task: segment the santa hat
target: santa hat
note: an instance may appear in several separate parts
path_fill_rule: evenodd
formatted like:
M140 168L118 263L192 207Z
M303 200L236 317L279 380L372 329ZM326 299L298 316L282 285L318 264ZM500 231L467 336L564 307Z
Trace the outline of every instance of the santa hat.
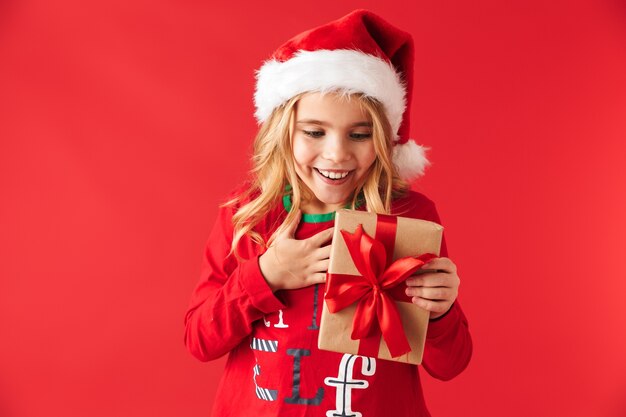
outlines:
M305 92L326 92L340 90L350 93L362 93L381 102L396 138L393 155L393 159L401 177L408 180L423 174L424 169L429 163L425 156L425 149L409 137L411 96L412 92L414 51L412 35L395 27L370 11L356 10L340 19L299 34L278 48L257 72L257 81L254 99L256 108L255 116L260 124L264 122L275 109L296 95Z

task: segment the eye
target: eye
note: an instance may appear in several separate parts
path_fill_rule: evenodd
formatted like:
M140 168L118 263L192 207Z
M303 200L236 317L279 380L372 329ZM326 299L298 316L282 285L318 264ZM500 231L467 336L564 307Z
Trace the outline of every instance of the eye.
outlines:
M350 134L350 138L357 141L360 141L368 139L372 137L372 134L368 132L369 133L352 133Z
M303 133L308 136L315 138L319 138L323 136L324 135L324 131L314 131L302 130Z

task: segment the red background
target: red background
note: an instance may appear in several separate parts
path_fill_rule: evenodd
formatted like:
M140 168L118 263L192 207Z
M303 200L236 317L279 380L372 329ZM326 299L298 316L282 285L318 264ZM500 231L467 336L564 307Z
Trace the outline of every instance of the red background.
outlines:
M231 2L219 6L197 1L3 1L0 6L0 415L10 417L53 416L207 416L224 361L202 364L188 355L183 344L183 314L199 273L201 253L220 201L245 175L255 124L252 114L253 72L275 47L295 33L339 17L357 7L370 8L415 36L417 56L412 135L431 148L433 165L415 187L435 199L447 230L449 249L462 277L461 296L475 341L474 360L461 376L445 384L425 377L427 401L434 416L626 416L626 269L624 265L626 194L626 5L616 1L508 1L388 2Z

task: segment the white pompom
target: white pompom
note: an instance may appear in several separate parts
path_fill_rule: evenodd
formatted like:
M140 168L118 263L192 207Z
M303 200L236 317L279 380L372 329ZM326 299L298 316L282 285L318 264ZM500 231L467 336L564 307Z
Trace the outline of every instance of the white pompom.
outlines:
M426 167L430 165L430 163L426 157L425 151L430 149L417 144L414 140L410 139L405 144L395 144L393 151L393 161L401 178L408 181L415 179L423 175Z

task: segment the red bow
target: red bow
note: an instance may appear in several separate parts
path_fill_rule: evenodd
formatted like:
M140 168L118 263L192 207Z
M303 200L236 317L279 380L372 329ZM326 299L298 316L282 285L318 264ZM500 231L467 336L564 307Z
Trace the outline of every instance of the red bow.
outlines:
M395 239L395 219L385 215L382 221L382 240L388 242L387 246L363 232L362 224L358 226L353 235L343 230L341 232L355 266L362 275L334 274L328 273L327 289L325 299L330 312L335 313L358 301L353 323L351 339L361 339L359 354L370 356L377 356L381 333L393 358L412 351L404 332L400 315L394 300L410 302L410 298L404 292L405 286L401 285L407 278L436 255L426 254L417 257L403 257L391 263L394 239L389 239L389 231ZM381 219L378 220L377 229L381 227ZM364 344L363 340L372 339Z

